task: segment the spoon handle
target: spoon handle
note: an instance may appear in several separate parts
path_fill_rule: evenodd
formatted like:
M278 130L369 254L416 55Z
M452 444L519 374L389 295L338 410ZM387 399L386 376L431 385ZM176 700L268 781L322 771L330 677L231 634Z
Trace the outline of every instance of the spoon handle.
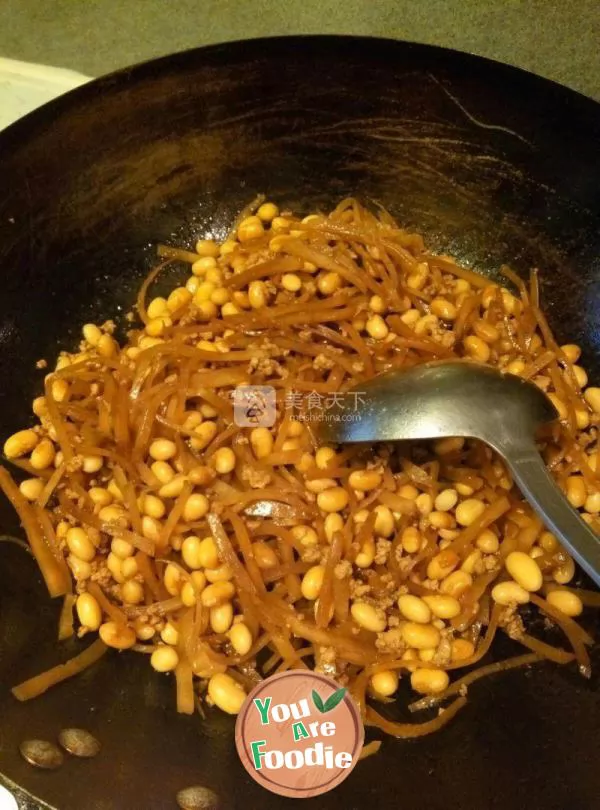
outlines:
M600 587L600 540L570 504L548 471L535 445L516 448L512 447L505 457L517 485L548 528L594 581Z

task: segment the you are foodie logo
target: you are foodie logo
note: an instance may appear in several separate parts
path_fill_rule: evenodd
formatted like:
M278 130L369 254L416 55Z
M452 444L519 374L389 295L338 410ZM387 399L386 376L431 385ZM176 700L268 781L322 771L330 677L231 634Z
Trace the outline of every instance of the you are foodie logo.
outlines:
M249 695L238 717L236 725L236 746L243 765L253 778L266 789L281 795L298 798L314 797L333 789L347 777L358 760L364 741L364 730L358 709L348 692L331 679L313 672L295 670L277 674L260 683Z

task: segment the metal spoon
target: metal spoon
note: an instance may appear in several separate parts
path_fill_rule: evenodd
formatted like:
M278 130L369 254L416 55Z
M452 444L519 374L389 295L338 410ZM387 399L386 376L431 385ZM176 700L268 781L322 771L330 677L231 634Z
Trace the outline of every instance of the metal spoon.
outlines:
M346 397L323 413L318 430L321 438L329 443L392 441L462 437L479 439L497 451L505 460L516 484L543 521L595 582L600 587L600 541L569 503L549 473L536 447L534 436L541 425L558 418L553 404L534 384L481 364L459 361L427 363L404 371L395 371L381 375L353 389L354 412L344 407Z

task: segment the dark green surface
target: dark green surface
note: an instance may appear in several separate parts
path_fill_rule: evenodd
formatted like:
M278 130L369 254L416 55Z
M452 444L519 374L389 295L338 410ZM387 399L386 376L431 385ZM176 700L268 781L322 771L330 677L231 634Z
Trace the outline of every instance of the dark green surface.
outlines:
M221 41L262 36L307 33L329 33L386 36L455 48L513 64L562 83L600 100L600 3L596 0L422 0L251 0L53 0L0 0L0 56L67 67L97 76L123 66L176 51Z

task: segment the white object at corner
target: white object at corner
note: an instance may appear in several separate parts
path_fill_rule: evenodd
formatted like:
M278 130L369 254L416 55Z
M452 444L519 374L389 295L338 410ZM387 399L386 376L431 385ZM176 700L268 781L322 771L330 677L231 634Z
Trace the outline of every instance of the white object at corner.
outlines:
M72 89L90 81L90 77L70 70L23 62L0 57L0 129L4 128L16 120L38 107ZM0 802L0 810L5 809Z
M13 795L0 784L0 810L18 810L17 802Z

